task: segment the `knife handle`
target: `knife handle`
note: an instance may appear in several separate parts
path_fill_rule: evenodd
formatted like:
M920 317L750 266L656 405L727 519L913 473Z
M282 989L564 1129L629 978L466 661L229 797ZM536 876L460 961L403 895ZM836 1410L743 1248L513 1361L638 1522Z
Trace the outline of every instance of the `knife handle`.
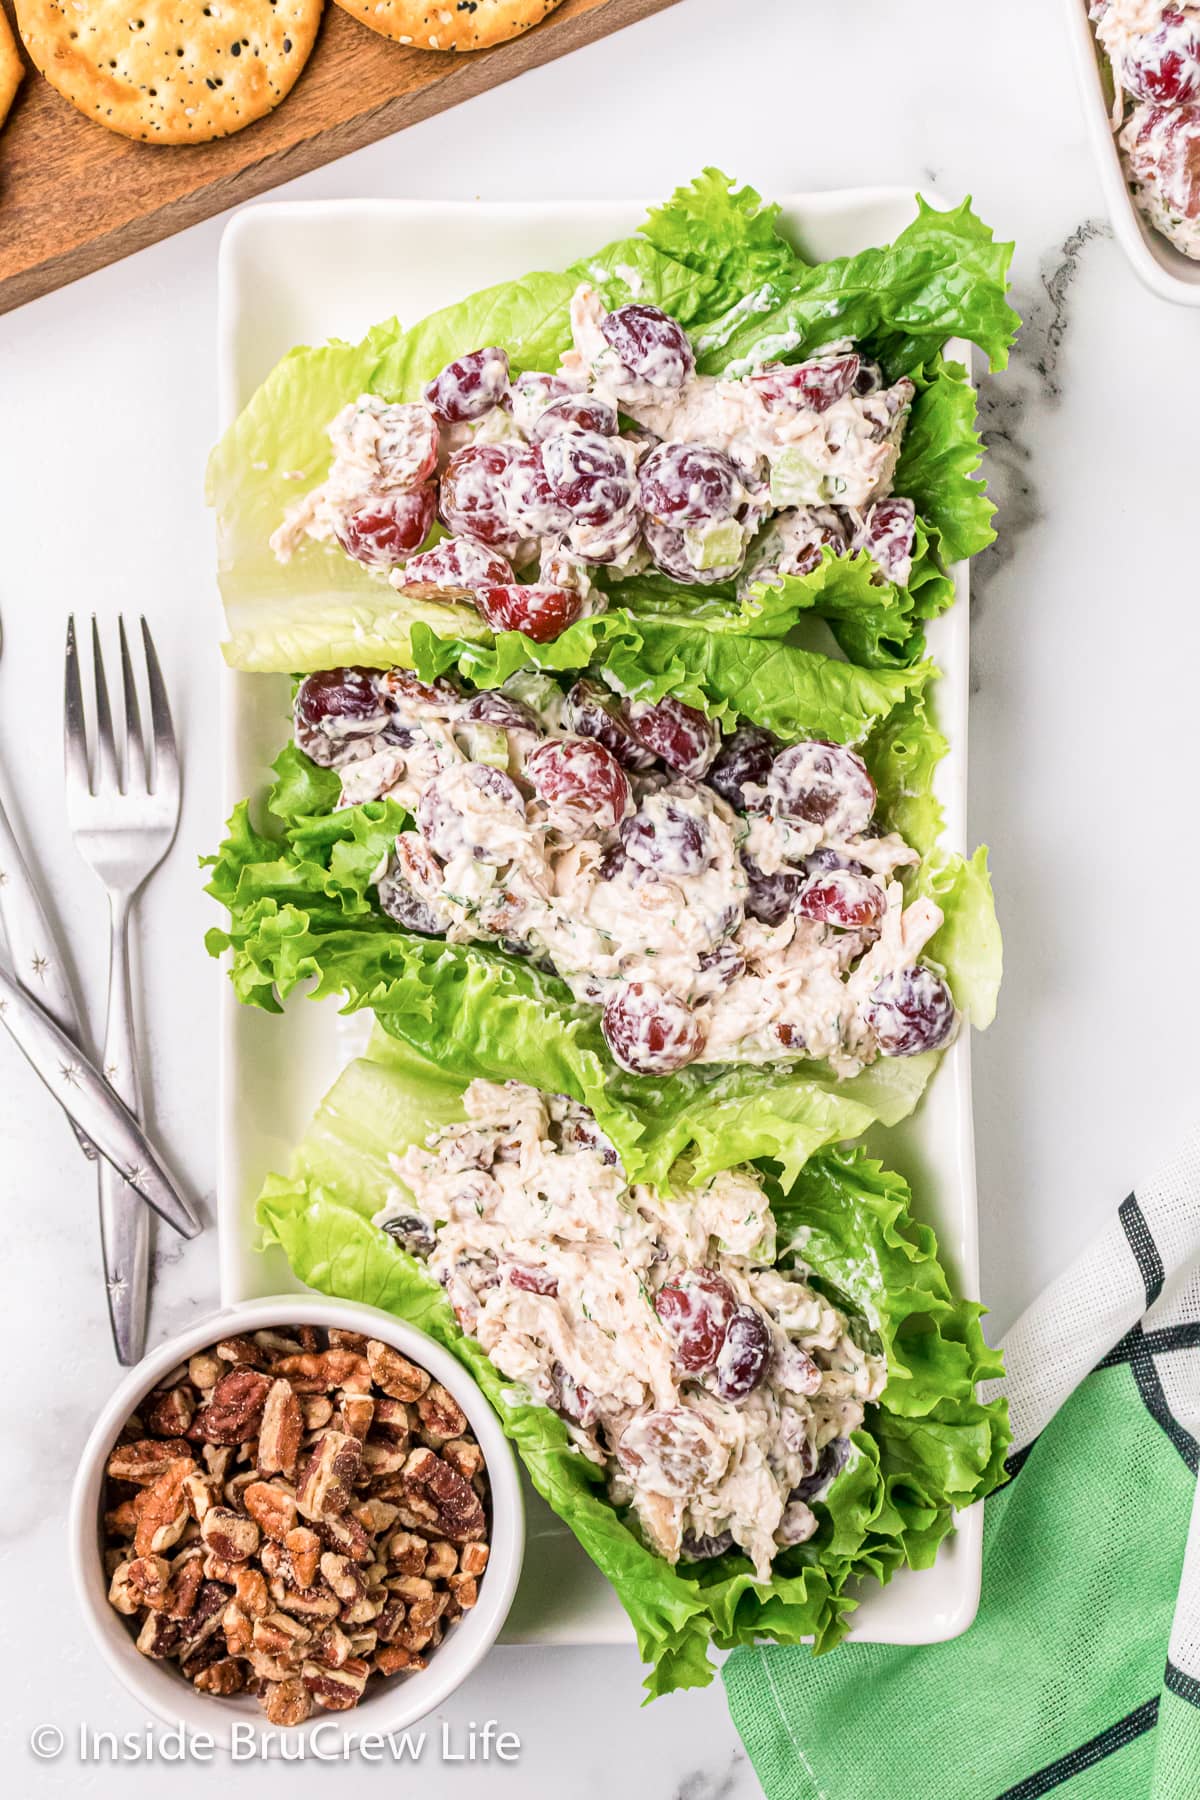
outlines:
M77 1040L82 1036L80 1013L57 947L55 937L3 806L0 802L0 918L9 947L17 979L67 1035ZM98 1152L73 1119L72 1125L83 1152L93 1162Z
M97 1069L42 1007L4 970L0 968L0 1017L24 1055L58 1102L101 1154L167 1223L188 1240L198 1235L202 1228L199 1219L181 1195L134 1116Z

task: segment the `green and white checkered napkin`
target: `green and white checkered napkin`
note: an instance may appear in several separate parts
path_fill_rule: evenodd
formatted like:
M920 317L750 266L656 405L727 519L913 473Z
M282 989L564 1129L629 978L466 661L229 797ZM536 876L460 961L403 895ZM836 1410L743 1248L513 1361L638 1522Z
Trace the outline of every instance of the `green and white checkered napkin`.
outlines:
M818 1659L803 1648L765 1647L736 1651L723 1669L730 1708L769 1800L1027 1800L1062 1789L1071 1800L1200 1800L1200 1319L1200 1133L1153 1180L1123 1202L1109 1228L1015 1325L1004 1345L1014 1440L1009 1483L986 1501L982 1601L975 1625L959 1640L911 1649L851 1642Z

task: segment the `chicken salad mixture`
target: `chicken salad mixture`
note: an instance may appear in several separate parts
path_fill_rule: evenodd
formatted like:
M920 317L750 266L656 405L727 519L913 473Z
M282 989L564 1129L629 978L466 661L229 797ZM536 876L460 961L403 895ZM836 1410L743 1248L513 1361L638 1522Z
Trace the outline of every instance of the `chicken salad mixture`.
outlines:
M810 1285L802 1262L781 1269L771 1206L752 1168L732 1169L666 1200L648 1187L628 1185L614 1150L583 1106L515 1082L474 1081L465 1092L466 1123L447 1127L391 1161L400 1184L374 1221L425 1263L444 1287L463 1331L476 1338L497 1368L562 1417L577 1448L606 1471L612 1501L632 1510L649 1545L669 1561L704 1559L739 1546L765 1580L779 1551L807 1540L818 1527L812 1507L854 1453L849 1440L886 1384L886 1360L863 1345L843 1313Z
M1149 222L1187 256L1200 259L1200 8L1179 0L1093 0L1089 10L1099 42L1111 64L1115 87L1114 116L1124 167L1137 204Z
M565 690L545 676L523 671L499 689L468 693L445 679L425 685L406 669L339 668L306 677L295 699L295 741L304 754L340 776L342 806L390 797L412 817L374 877L379 907L405 929L458 942L486 941L559 974L579 1001L600 1006L604 1037L616 1062L634 1074L666 1075L688 1064L822 1059L843 1079L881 1056L908 1056L947 1045L959 1022L949 987L920 957L943 920L930 897L906 901L900 873L920 860L903 838L876 826L876 790L862 758L848 746L809 739L786 745L754 726L725 735L701 713L669 696L655 703L631 700L586 677Z
M328 427L334 456L324 481L290 507L270 541L276 557L286 562L306 538L331 543L414 598L471 601L492 628L518 630L544 642L608 600L593 584L601 568L615 578L653 568L680 583L704 585L738 578L743 585L812 571L827 544L839 555L866 549L889 580L905 585L911 574L916 514L912 501L891 493L904 425L916 390L907 377L893 383L845 338L798 364L767 363L721 378L698 374L688 334L659 307L633 302L608 312L595 290L583 284L571 303L572 344L556 372L511 372L506 351L493 345L468 353L441 370L416 403L392 403L368 392L344 407ZM448 535L423 551L436 517Z

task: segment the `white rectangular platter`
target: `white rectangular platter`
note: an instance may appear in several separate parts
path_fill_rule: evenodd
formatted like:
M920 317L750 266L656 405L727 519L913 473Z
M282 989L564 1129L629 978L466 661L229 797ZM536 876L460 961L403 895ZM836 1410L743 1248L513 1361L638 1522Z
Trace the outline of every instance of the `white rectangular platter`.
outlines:
M223 425L233 420L277 360L295 345L361 337L375 322L395 314L411 322L482 287L541 268L561 268L638 225L646 210L639 202L573 205L340 201L265 204L239 213L224 234L220 258L219 376ZM226 984L221 1027L221 1147L218 1197L222 1298L226 1302L296 1289L282 1254L257 1251L253 1203L267 1172L287 1170L292 1148L341 1067L366 1043L364 1021L339 1017L335 1002L292 1001L283 1019L238 1005ZM913 1180L919 1211L936 1229L952 1277L969 1297L978 1293L977 1216L967 1034L952 1047L915 1119L888 1135L886 1160ZM504 1641L564 1644L631 1642L632 1630L612 1591L561 1523L530 1491L528 1546L522 1583ZM855 1619L854 1635L866 1641L916 1643L950 1638L969 1626L978 1604L982 1513L973 1508L930 1571L903 1574L882 1591L871 1589ZM223 792L226 814L247 794L260 806L270 784L269 765L290 732L288 678L226 674L223 691ZM865 189L788 197L784 219L805 256L819 261L891 240L914 216L913 196L899 189ZM940 772L950 848L965 847L968 614L967 571L958 568L958 602L930 633L930 648L944 670L936 705L952 749Z

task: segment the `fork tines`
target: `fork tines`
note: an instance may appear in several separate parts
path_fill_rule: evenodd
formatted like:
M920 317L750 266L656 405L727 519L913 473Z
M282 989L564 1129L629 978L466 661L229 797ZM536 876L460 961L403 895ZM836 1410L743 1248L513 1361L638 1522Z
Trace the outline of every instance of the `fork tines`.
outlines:
M149 743L144 736L137 684L124 617L118 616L118 635L122 677L122 732L119 746L116 739L98 622L93 614L91 631L94 692L95 742L90 756L76 623L73 614L68 618L65 673L65 750L68 793L72 800L106 795L155 795L174 802L178 794L178 764L169 702L153 640L145 618L139 617L152 734Z

